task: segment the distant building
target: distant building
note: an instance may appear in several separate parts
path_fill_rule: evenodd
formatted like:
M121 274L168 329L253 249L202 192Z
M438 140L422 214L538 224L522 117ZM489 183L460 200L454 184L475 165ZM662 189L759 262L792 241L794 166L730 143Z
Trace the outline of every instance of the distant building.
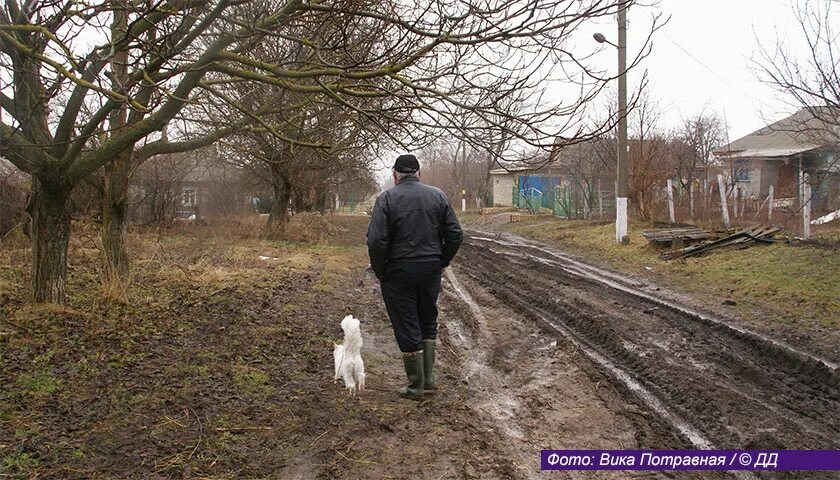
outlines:
M490 171L491 178L493 189L493 206L502 207L510 207L514 206L514 192L518 193L519 187L519 176L528 174L535 171L533 166L521 165L509 165L504 168L497 168Z
M245 212L253 212L255 208L254 194L244 183L242 169L221 160L215 146L189 152L161 155L150 158L139 167L133 179L130 195L132 207L132 220L136 222L164 224L176 219L200 219L212 216L220 216Z
M714 152L716 157L726 166L732 181L745 199L761 200L767 197L770 187L773 186L775 203L781 206L793 207L797 205L805 173L809 175L812 189L812 208L817 212L833 211L840 207L840 125L840 110L827 108L803 108L792 115L732 142Z
M596 156L595 143L603 140L592 141L555 149L549 158L539 161L506 164L490 171L493 190L493 205L513 207L535 211L551 211L557 216L569 218L591 217L611 211L614 207L615 177L612 172L602 167L602 160Z
M209 156L199 155L195 156L195 160L188 169L183 179L179 182L180 194L176 202L176 218L199 218L208 214L210 205L212 188L211 169L218 164L214 148L206 152Z

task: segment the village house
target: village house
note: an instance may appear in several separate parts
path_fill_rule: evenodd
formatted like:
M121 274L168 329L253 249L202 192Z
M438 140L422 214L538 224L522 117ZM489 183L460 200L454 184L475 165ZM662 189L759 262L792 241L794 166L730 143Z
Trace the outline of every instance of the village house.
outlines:
M490 171L493 188L493 205L513 207L535 211L549 210L558 216L566 218L589 218L602 215L614 208L615 175L604 167L594 150L594 141L555 149L547 160L508 164Z
M772 187L774 204L778 208L793 210L801 206L802 187L806 179L811 187L811 207L816 215L840 209L840 122L836 109L824 108L803 108L792 115L736 140L714 152L715 156L726 166L740 198L760 202L768 198Z
M254 193L243 181L243 170L221 160L218 150L212 146L190 152L160 155L147 160L137 171L131 188L132 220L141 223L166 223L173 219L186 220L198 220L213 216L219 216L255 211Z

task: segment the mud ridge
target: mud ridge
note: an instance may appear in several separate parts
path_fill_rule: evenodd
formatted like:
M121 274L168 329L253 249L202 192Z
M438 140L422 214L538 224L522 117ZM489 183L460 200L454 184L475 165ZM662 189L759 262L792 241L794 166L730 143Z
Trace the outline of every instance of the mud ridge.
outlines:
M821 372L827 380L834 382L834 386L840 385L840 363L835 362L795 347L779 340L771 338L710 314L701 312L640 290L625 278L612 272L593 266L569 255L557 252L550 248L536 244L530 240L509 234L502 235L485 232L474 232L478 234L470 237L472 241L493 243L503 247L513 247L533 250L539 255L551 257L551 259L541 258L541 261L556 265L562 265L563 269L572 274L656 303L667 309L713 327L730 330L733 335L743 336L745 341L753 342L760 346L786 358L798 368L810 368Z
M836 371L823 363L752 334L736 330L721 322L709 321L686 310L609 285L538 249L471 239L464 246L460 271L527 317L555 331L566 329L572 337L626 373L679 419L700 431L692 443L698 446L698 437L721 448L837 448L840 443L840 395ZM682 429L681 434L688 439L690 430Z

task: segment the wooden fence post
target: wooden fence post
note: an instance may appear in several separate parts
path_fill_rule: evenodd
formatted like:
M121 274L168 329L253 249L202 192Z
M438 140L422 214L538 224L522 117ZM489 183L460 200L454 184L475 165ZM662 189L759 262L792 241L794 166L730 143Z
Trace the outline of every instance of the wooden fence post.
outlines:
M774 185L770 185L769 187L768 198L768 221L772 221L773 210L774 198Z
M675 223L674 201L673 194L673 190L672 179L668 178L667 181L667 191L669 214L669 218L671 224Z
M803 176L803 183L802 187L803 195L802 207L803 223L803 238L808 239L811 235L810 220L811 222L811 194L810 175L806 173Z
M717 175L721 204L722 216L725 228L730 228L731 225L730 220L727 202L725 186L723 177L722 173Z
M733 189L733 216L738 219L740 215L740 206L739 201L740 193L740 189L737 185Z
M603 219L603 203L601 187L601 181L599 178L597 181L598 200L599 216L600 219Z
M689 185L689 193L690 213L690 217L693 221L694 217L694 181L691 181Z

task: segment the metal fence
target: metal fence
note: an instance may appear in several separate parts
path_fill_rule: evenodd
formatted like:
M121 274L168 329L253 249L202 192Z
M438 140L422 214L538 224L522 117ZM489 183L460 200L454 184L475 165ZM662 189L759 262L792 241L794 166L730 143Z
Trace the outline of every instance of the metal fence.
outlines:
M605 218L615 214L615 193L611 182L579 182L572 178L560 176L531 176L521 175L513 185L512 204L519 209L526 210L532 213L552 213L556 216L562 218L590 219ZM609 188L602 188L602 183L610 183Z

